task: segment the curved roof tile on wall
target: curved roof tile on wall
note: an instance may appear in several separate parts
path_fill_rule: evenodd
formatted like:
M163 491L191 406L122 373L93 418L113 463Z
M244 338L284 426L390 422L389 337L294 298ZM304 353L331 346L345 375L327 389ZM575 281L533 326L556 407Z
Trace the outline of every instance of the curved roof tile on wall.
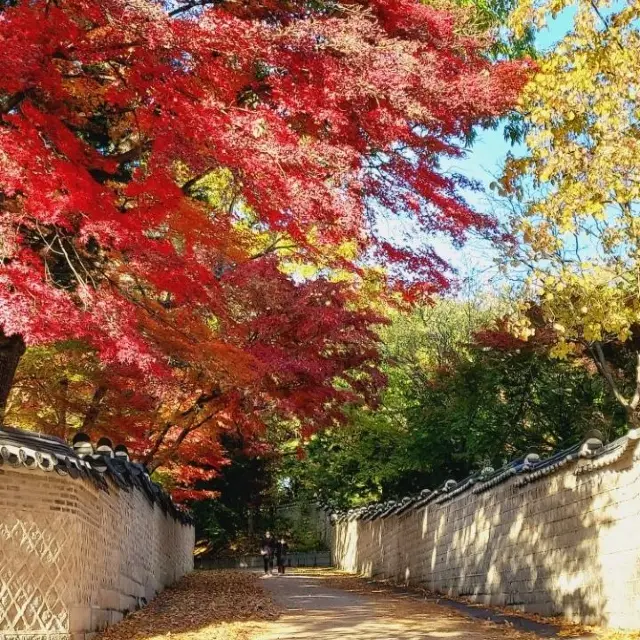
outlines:
M640 439L640 430L632 429L624 436L608 444L604 444L602 434L596 430L589 432L581 443L553 454L545 459L541 459L537 454L531 453L514 460L498 470L488 468L473 474L459 482L448 480L435 490L426 489L413 496L407 496L400 500L372 504L347 511L334 511L327 505L321 505L327 511L331 511L336 519L344 519L369 521L402 513L425 506L430 503L442 504L466 492L482 493L518 475L516 486L521 487L554 473L569 463L581 461L585 463L575 468L575 474L586 473L615 463L634 444Z
M86 434L79 433L74 438L73 448L59 438L0 425L0 466L5 465L55 473L91 482L99 489L108 492L110 479L118 488L127 491L132 489L141 490L152 504L157 504L163 511L184 524L192 524L191 518L174 504L170 496L159 484L152 481L144 465L130 461L126 447L119 445L114 448L109 440L105 438L100 439L95 448Z

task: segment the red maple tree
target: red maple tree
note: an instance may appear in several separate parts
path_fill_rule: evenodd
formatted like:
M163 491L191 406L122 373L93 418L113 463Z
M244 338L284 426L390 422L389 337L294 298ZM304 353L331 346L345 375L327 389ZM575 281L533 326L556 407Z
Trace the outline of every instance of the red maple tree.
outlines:
M434 233L444 232L461 243L470 229L491 229L493 220L472 210L458 193L465 179L439 171L438 157L461 155L460 140L477 123L505 112L513 103L527 76L527 63L492 63L482 54L488 39L464 29L464 10L435 8L413 0L366 0L327 4L297 0L193 1L170 6L156 0L21 0L0 3L0 392L0 409L4 408L24 347L73 338L89 345L104 363L152 386L156 412L169 396L174 416L185 412L197 422L213 402L216 425L242 417L248 429L265 406L314 425L333 418L346 389L356 395L375 385L374 318L353 301L364 265L385 264L387 285L409 297L447 287L446 267L428 244ZM165 461L179 449L187 450L201 430L175 432L173 421L156 420L139 431L148 452ZM411 217L426 242L412 250L379 234L382 216ZM227 207L212 207L206 180L222 170L232 195ZM298 261L320 265L316 276L303 280L287 276L281 264L293 254ZM355 275L350 285L331 282L330 273L337 268ZM352 252L336 250L348 240Z

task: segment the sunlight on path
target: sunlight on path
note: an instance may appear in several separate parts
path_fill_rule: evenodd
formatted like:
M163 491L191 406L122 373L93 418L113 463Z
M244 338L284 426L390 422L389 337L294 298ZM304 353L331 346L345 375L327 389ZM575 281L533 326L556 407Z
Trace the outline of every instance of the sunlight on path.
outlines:
M327 587L321 577L292 576L266 578L261 583L284 611L280 619L263 625L251 635L251 640L282 640L290 638L316 640L414 640L452 638L471 640L528 639L536 636L466 618L435 604L418 601L408 595L361 595Z
M252 571L196 571L163 592L146 607L126 617L124 621L101 633L96 640L253 640L427 640L434 639L487 640L540 640L537 636L464 616L448 607L429 601L415 599L415 595L379 590L376 586L369 592L355 592L351 587L357 587L357 579L341 577L338 582L327 572L310 575L291 575L263 579Z

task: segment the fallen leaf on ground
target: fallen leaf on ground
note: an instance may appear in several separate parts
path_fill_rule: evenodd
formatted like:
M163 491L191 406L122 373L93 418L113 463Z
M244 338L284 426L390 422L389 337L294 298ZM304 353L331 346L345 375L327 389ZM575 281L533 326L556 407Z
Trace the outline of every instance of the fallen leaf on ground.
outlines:
M97 640L158 640L169 637L173 640L246 640L257 623L277 619L279 610L261 586L257 575L251 572L229 571L195 571L158 595L147 607L129 615L120 623L108 629L98 636Z
M591 636L596 640L640 640L640 631L630 631L611 629L604 629L600 627L574 624L557 617L551 618L531 613L516 611L508 607L480 605L467 598L446 596L448 600L453 600L473 607L489 609L503 614L559 627L558 637L567 638L582 638ZM301 568L294 571L299 575L322 576L326 586L344 590L354 593L375 595L383 593L396 593L399 587L411 593L421 594L426 598L433 599L437 604L439 595L426 589L415 586L407 587L395 584L390 581L380 581L365 577L356 575L337 569L327 569Z

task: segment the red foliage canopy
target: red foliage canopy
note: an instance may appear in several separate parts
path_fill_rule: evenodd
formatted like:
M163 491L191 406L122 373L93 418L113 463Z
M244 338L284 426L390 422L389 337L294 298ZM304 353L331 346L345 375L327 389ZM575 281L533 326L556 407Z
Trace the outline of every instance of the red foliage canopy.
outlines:
M459 141L478 121L502 114L514 101L527 76L526 63L490 63L483 54L484 39L464 34L459 12L433 8L414 0L348 0L330 9L317 2L266 0L195 2L170 6L154 0L20 0L0 12L0 329L5 335L20 334L28 345L72 338L90 343L106 363L174 384L176 407L187 412L178 396L229 400L226 410L253 421L266 397L281 410L315 424L333 419L337 399L344 399L333 381L344 377L351 393L373 386L375 353L370 314L358 311L353 291L320 275L302 283L282 274L277 242L258 252L245 223L250 216L251 230L287 240L300 259L357 273L372 261L386 265L389 285L409 295L439 290L447 285L443 264L428 245L428 238L441 231L461 242L470 228L491 229L493 221L469 208L457 192L464 180L438 170L439 155L459 156ZM379 234L379 216L412 217L427 241L419 250L395 245ZM201 179L223 168L234 185L233 205L213 210L199 189ZM334 249L348 239L357 245L353 259ZM185 375L175 375L187 363L195 370L185 391ZM149 426L139 435L153 444ZM161 426L162 446L170 439Z

